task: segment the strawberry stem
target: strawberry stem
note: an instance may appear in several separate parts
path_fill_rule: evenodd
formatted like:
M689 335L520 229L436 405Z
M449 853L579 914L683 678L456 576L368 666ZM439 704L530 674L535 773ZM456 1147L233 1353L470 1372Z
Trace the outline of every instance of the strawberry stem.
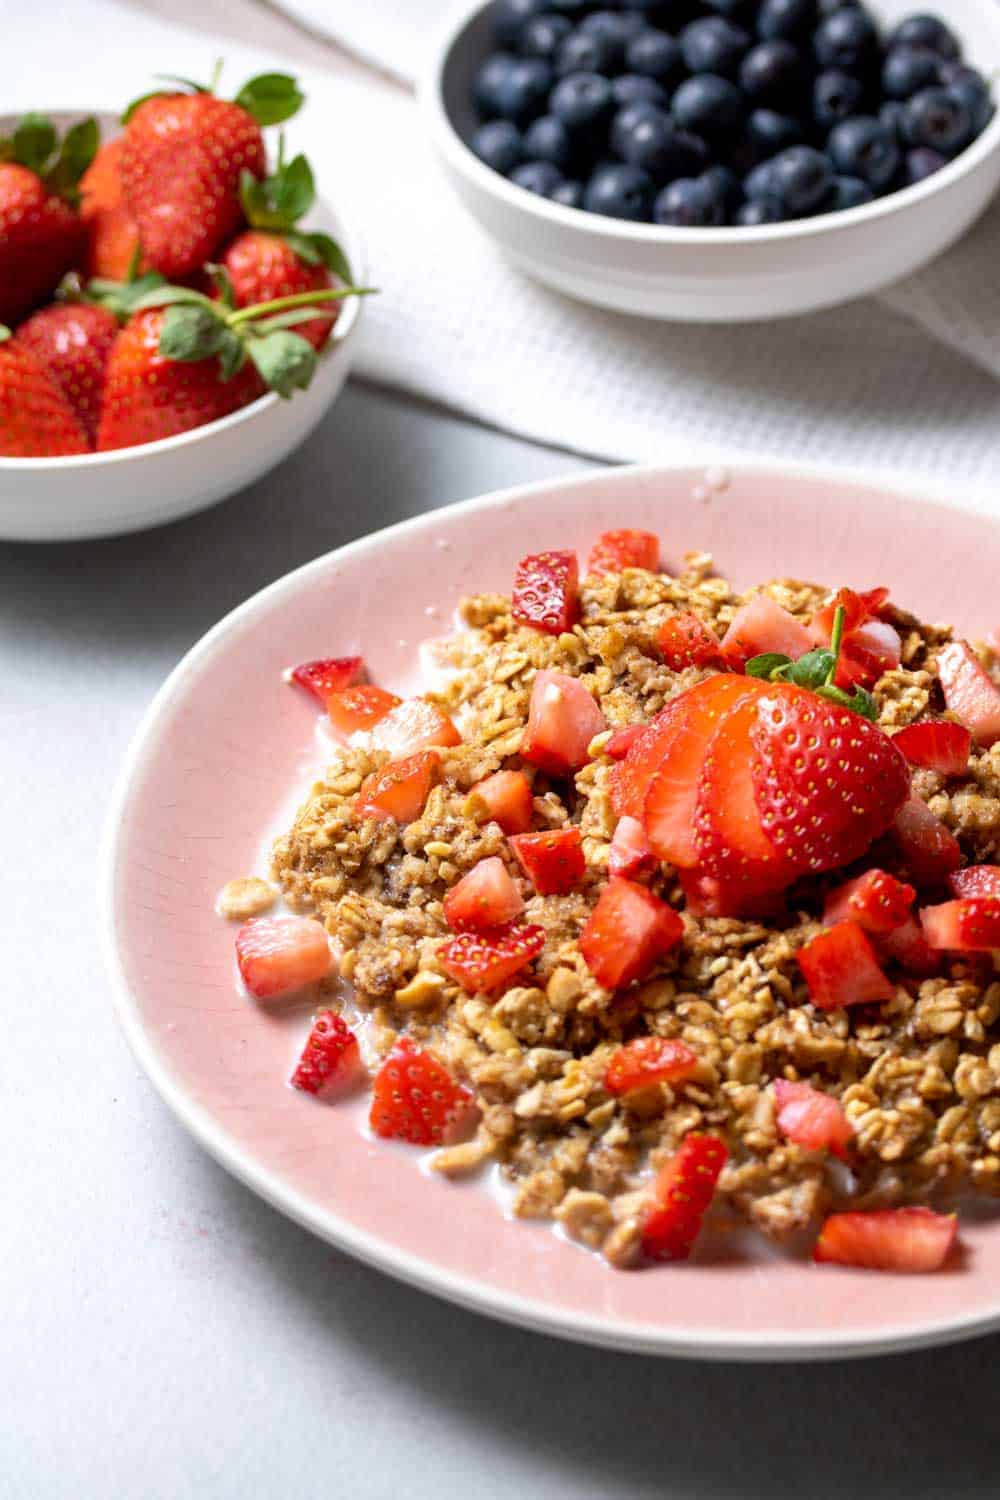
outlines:
M833 683L836 675L843 638L846 616L846 611L843 605L838 605L836 609L831 633L830 650L834 659L826 680L826 685Z
M227 319L229 326L235 328L243 323L256 320L261 317L296 308L305 307L341 299L347 296L369 295L375 292L376 288L356 287L339 287L300 293L276 299L241 309L229 315Z

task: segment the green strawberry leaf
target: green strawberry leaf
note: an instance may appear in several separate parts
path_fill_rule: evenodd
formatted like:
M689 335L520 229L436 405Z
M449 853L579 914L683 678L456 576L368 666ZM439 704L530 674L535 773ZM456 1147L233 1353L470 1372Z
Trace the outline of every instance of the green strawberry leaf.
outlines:
M745 675L766 680L772 680L773 674L777 671L792 665L791 658L779 653L763 653L749 659L745 666Z
M42 176L46 165L56 148L58 139L56 130L47 117L36 113L29 113L22 117L15 129L11 141L11 159Z
M780 680L787 681L815 690L829 682L835 669L836 659L832 651L825 648L816 648L780 670Z
M79 181L93 160L99 145L99 128L95 118L88 117L69 128L64 136L56 162L46 174L45 181L51 191L71 200L78 200L77 188Z
M219 379L224 382L232 379L246 361L246 346L240 336L228 328L224 328L218 352L220 369Z
M216 312L201 306L183 306L174 304L168 307L165 313L159 339L159 352L167 359L184 362L195 362L221 353L228 339L234 337Z
M132 312L144 311L153 308L164 307L176 304L199 306L212 309L215 305L211 299L194 289L161 284L137 296L132 306Z
M210 262L204 267L209 273L219 293L219 301L227 313L236 309L236 299L235 290L228 271L222 264Z
M311 381L316 365L316 354L311 345L299 335L287 330L277 330L258 337L252 337L247 343L247 352L266 384L284 399L290 398L296 389L306 389Z
M292 117L304 103L304 97L294 77L279 73L271 73L257 76L246 83L233 101L244 108L262 126L278 124Z
M292 231L286 234L286 238L296 253L308 264L317 264L321 263L342 281L349 284L353 279L353 273L345 253L339 243L330 236L322 232L303 233L298 231Z
M155 73L153 76L162 81L176 83L193 93L203 95L212 93L214 85L204 85L180 75L161 73Z
M311 207L315 197L313 173L306 158L301 154L285 165L280 152L276 172L260 181L245 168L240 174L240 196L245 215L251 226L258 229L276 231L289 230Z
M257 333L266 333L283 328L292 328L318 318L333 318L334 312L328 303L314 308L303 308L286 311L253 323L249 326Z
M872 721L878 718L878 710L874 699L870 693L859 685L852 695L831 684L824 684L816 690L819 695Z

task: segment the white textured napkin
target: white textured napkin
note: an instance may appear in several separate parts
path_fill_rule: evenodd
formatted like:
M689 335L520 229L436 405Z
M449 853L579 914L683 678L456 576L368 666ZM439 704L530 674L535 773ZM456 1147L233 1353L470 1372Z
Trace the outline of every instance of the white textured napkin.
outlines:
M1000 287L1000 209L994 209L958 249L887 297L788 322L721 328L652 323L601 312L545 291L506 266L438 178L409 95L375 75L358 83L324 72L325 48L314 43L315 69L298 69L309 95L307 107L289 129L290 144L308 149L324 193L361 227L369 252L368 274L382 294L368 300L361 326L357 370L370 379L429 398L492 425L574 451L618 459L702 458L726 449L900 470L939 480L990 506L1000 412L1000 386L982 367L1000 374ZM201 77L217 54L227 57L226 77L236 85L252 70L281 61L206 35L169 27L115 0L46 0L45 74L13 69L5 91L9 109L52 101L115 107L156 68ZM329 0L293 0L300 12L360 49L378 38L371 20L418 10L417 0ZM5 48L10 58L38 56L37 18L19 4L5 20ZM103 39L80 70L79 37L90 33ZM232 11L254 13L253 0L226 0ZM421 0L421 31L425 33L430 0Z

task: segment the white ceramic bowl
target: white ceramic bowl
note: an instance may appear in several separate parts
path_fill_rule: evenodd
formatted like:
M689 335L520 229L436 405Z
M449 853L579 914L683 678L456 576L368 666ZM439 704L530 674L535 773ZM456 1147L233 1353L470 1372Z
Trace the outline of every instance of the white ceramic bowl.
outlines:
M271 393L229 416L178 436L118 451L45 459L0 458L0 539L22 541L64 541L112 535L143 529L204 509L261 477L299 445L325 415L346 380L353 356L354 335L364 298L347 298L328 344L321 354L310 387L286 401ZM364 274L363 249L351 230L326 206L318 202L308 227L321 228L339 239L360 285ZM96 111L105 141L116 132L116 117ZM81 115L49 111L49 117L63 127ZM0 134L6 133L13 120L0 117Z
M510 261L537 279L570 296L614 310L661 319L701 322L736 322L798 314L857 298L910 274L957 240L986 207L1000 182L1000 110L982 135L954 161L924 182L859 208L794 222L750 228L682 229L624 222L556 205L514 185L478 160L466 143L476 125L470 97L475 70L490 49L488 6L478 0L451 21L435 49L421 88L424 113L436 152L463 203ZM988 76L1000 71L1000 9L995 0L936 0L934 8L961 38L967 60ZM916 0L872 0L872 9L887 26L920 8Z

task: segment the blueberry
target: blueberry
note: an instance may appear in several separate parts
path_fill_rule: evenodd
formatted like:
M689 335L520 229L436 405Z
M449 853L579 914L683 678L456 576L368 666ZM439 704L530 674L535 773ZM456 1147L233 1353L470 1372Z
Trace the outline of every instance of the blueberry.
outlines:
M704 149L699 141L697 148L693 147L690 138L667 113L659 110L646 110L638 117L630 129L616 135L615 143L625 161L631 165L643 169L655 182L662 182L697 171L706 164Z
M713 11L731 21L743 25L748 9L747 0L704 0L704 4ZM676 10L673 16L667 15L664 22L668 30L676 26Z
M561 76L579 72L587 72L611 76L622 70L624 59L624 46L621 40L599 33L588 33L581 27L570 33L561 45L555 59L556 72Z
M756 28L758 36L763 40L783 39L793 41L804 40L815 23L816 9L814 0L763 0L757 12Z
M515 125L508 121L496 120L483 125L475 132L471 142L472 150L484 163L503 175L508 176L524 159L523 138Z
M609 132L609 143L612 151L620 157L624 157L626 145L639 121L648 117L656 118L665 113L664 109L646 100L638 100L624 106L614 115Z
M524 28L531 18L548 8L547 0L496 0L491 10L491 18L494 37L501 47L513 46L518 43Z
M903 140L902 127L903 105L902 101L889 100L882 104L879 109L878 119L889 132L896 143L900 144Z
M590 8L590 0L547 0L546 8L578 19L584 15Z
M505 54L498 54L486 61L477 78L476 100L483 114L489 116L499 116L523 125L542 112L552 83L551 69L543 60L535 58L510 58Z
M743 187L746 196L751 199L766 198L777 198L777 192L772 159L753 168L744 178Z
M899 165L900 153L894 137L881 121L868 116L857 116L838 123L829 134L826 148L838 174L856 177L862 180L877 194L888 187Z
M906 99L921 89L936 85L939 80L940 58L928 48L919 48L907 45L898 45L889 50L883 62L881 77L882 92L891 99Z
M801 93L805 70L803 56L793 44L783 39L775 39L758 43L744 57L739 68L739 84L749 99L755 104L779 107L793 101Z
M863 9L862 0L816 0L817 13L820 20L824 19L838 10L845 9Z
M590 212L632 221L649 221L654 190L652 181L646 172L635 165L603 165L594 172L585 188L583 206Z
M679 124L685 128L710 138L720 138L738 126L741 120L744 106L741 92L728 80L709 72L686 80L676 91L672 103L672 113Z
M549 196L562 182L562 175L556 167L545 161L525 162L510 175L512 182L530 192L543 196Z
M725 223L725 207L701 178L678 178L665 187L656 197L653 207L653 221L662 225L690 227L717 227Z
M521 32L518 47L519 52L524 56L541 58L549 63L553 62L560 46L572 30L572 24L568 18L554 15L542 15L533 18L526 23Z
M710 15L691 22L680 32L680 44L685 62L690 72L697 74L706 73L730 78L735 77L742 59L752 40L747 32L722 17Z
M855 76L840 69L827 69L816 75L813 86L813 119L822 130L827 131L840 121L857 113L862 105L864 94L863 84Z
M848 71L864 71L877 60L879 45L877 32L871 17L861 9L850 8L837 10L823 20L814 33L813 48L817 62L823 67L844 69Z
M565 77L556 86L549 97L549 112L557 117L575 135L597 135L610 119L614 108L614 99L609 81L597 74L582 72Z
M570 132L562 121L551 115L538 117L526 130L523 141L524 156L531 161L549 162L561 171L567 170L572 163L574 152Z
M743 193L739 179L734 172L721 165L713 165L705 170L698 179L705 184L708 190L722 205L727 214L734 209L742 199Z
M630 72L650 77L664 84L671 84L684 74L684 66L679 44L673 37L648 27L636 35L628 44L626 51L626 65Z
M824 206L825 212L834 212L856 207L873 201L874 195L870 187L859 179L848 176L836 176L828 199Z
M752 111L747 120L747 135L759 156L769 157L790 146L801 143L803 139L803 128L798 119L767 109L757 109Z
M615 103L621 106L639 102L645 102L665 107L669 104L669 97L665 89L654 79L638 74L623 74L612 81L612 91Z
M959 63L945 62L940 66L941 83L965 104L971 116L975 134L980 134L993 115L993 106L988 85L980 73L975 69Z
M583 184L575 180L564 180L546 195L554 202L570 208L579 208L583 206L584 191Z
M948 158L938 151L927 147L920 147L907 151L904 162L904 179L908 186L923 180L946 165Z
M891 48L902 44L930 49L946 60L960 57L960 46L955 36L939 17L928 14L917 14L906 19L893 29L887 39L887 45Z
M488 118L492 118L500 114L500 99L506 89L509 76L518 59L507 53L499 52L487 57L476 74L473 87L473 96L476 107L480 114Z
M774 196L761 196L748 200L738 207L735 214L735 221L739 226L750 227L772 223L781 222L785 216L779 201Z
M817 209L829 192L833 179L833 173L829 157L809 146L797 145L784 150L769 163L772 189L789 218L807 215Z
M963 100L951 90L940 88L927 88L916 94L906 102L902 116L902 135L907 144L916 147L928 147L951 155L969 143L973 133L972 115Z
M635 12L625 13L609 10L600 10L587 15L580 23L580 29L585 32L612 36L624 46L635 36L647 28L643 15Z

